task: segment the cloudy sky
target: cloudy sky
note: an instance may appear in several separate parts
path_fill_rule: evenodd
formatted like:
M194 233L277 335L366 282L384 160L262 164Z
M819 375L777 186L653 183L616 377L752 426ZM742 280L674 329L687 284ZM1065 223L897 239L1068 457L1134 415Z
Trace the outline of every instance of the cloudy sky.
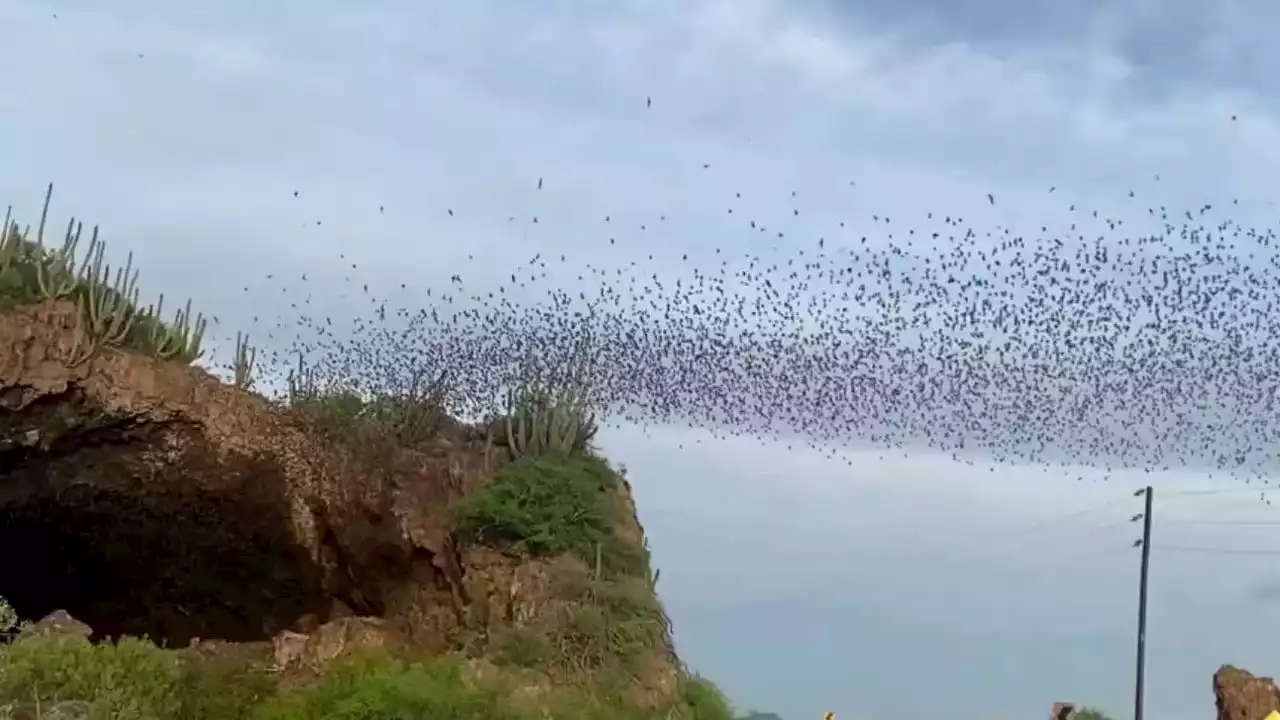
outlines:
M9 68L0 101L0 195L33 220L46 182L55 182L54 225L70 213L103 225L114 258L133 251L149 294L186 299L218 317L213 341L245 328L263 338L303 295L330 309L359 297L355 285L405 286L404 303L460 274L471 288L491 287L536 253L567 255L569 265L643 263L674 272L681 255L708 259L715 249L761 252L775 244L725 218L729 201L807 241L846 218L850 233L876 233L872 213L909 223L930 212L963 216L973 227L1061 225L1071 203L1125 218L1154 203L1182 209L1225 204L1241 224L1263 226L1276 214L1267 193L1280 157L1276 46L1267 35L1280 10L1261 1L942 1L757 0L334 2L0 0L0 67ZM1134 489L1149 480L1161 490L1154 555L1148 699L1152 715L1187 720L1211 713L1210 674L1224 660L1267 672L1279 662L1268 631L1280 617L1280 578L1266 549L1280 550L1280 515L1237 481L1189 475L1114 474L1107 484L1081 469L971 466L924 454L858 454L853 468L796 450L660 428L611 432L605 448L630 468L684 656L743 706L774 710L796 720L834 709L840 718L1015 717L1044 713L1055 699L1099 704L1120 718L1131 712L1136 573ZM1251 552L1206 554L1188 548L1230 548ZM792 218L793 191L807 212Z

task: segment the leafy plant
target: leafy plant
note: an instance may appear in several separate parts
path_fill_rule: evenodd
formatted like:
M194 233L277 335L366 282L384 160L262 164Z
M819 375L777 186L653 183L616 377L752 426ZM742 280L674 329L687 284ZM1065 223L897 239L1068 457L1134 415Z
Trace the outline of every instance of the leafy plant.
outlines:
M502 468L484 489L454 507L454 516L458 533L466 540L499 546L524 554L546 556L570 552L590 565L595 563L598 547L604 569L611 571L635 570L637 553L627 551L613 531L615 516L611 502L615 481L604 461L588 456L531 456L522 458Z
M35 634L21 637L0 649L0 697L12 706L34 708L57 702L75 702L89 705L98 716L139 720L163 720L181 716L181 700L177 692L181 671L175 659L147 641L131 638L96 646L79 636Z
M680 693L684 702L690 709L690 720L731 720L733 716L733 709L717 686L707 679L692 673L681 678Z

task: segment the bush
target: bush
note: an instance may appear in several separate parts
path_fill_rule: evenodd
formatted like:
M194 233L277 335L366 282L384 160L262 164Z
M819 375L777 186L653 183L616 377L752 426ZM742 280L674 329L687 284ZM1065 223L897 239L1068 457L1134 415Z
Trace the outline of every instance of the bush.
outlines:
M38 634L27 629L8 645L0 646L0 707L13 711L40 708L48 718L51 706L90 708L94 716L122 720L237 720L249 718L255 706L274 692L274 682L260 667L241 661L184 662L177 653L160 649L148 641L126 637L115 643L92 644L83 637L53 634Z
M125 637L115 644L92 645L82 637L59 635L24 635L0 650L0 699L11 706L33 708L58 702L80 702L91 706L97 715L124 720L167 720L182 716L181 682L182 671L174 657L149 642Z
M466 678L462 664L451 657L428 663L406 663L378 654L369 654L334 664L319 682L280 696L266 703L255 716L255 720L413 720L429 718L433 720L518 720L518 715L504 704L502 696L493 689L478 686Z
M730 704L721 692L711 681L696 675L690 675L682 679L680 689L681 700L690 710L690 720L731 720L734 716L733 710Z
M558 456L524 457L502 468L486 487L454 507L455 527L463 541L477 542L531 556L575 555L605 575L625 574L637 575L645 572L643 554L627 545L616 536L614 529L618 518L615 506L616 480L605 462L592 456Z
M395 448L414 448L439 435L443 426L449 422L447 377L443 372L430 382L423 382L423 372L416 372L408 380L390 376L362 384L358 378L329 377L322 381L315 368L308 367L300 356L297 368L289 373L285 403L294 416L332 440L381 456Z

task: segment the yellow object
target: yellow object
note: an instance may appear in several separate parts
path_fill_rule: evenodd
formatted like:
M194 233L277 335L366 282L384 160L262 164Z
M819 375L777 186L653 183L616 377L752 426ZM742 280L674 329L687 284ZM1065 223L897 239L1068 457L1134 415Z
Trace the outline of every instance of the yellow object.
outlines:
M835 714L832 712L824 712L823 720L835 720ZM1280 714L1273 712L1276 717L1269 717L1265 720L1280 720Z
M1280 720L1280 711L1272 710L1266 717L1264 720Z

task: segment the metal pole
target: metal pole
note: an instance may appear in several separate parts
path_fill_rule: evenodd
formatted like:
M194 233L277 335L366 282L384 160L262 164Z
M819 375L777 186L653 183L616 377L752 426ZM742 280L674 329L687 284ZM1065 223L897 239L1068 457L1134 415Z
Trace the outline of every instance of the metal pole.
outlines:
M1143 720L1145 672L1146 629L1147 621L1148 583L1152 523L1153 491L1151 485L1137 492L1145 494L1145 503L1143 517L1143 534L1141 544L1141 559L1139 593L1139 606L1136 663L1134 720Z

